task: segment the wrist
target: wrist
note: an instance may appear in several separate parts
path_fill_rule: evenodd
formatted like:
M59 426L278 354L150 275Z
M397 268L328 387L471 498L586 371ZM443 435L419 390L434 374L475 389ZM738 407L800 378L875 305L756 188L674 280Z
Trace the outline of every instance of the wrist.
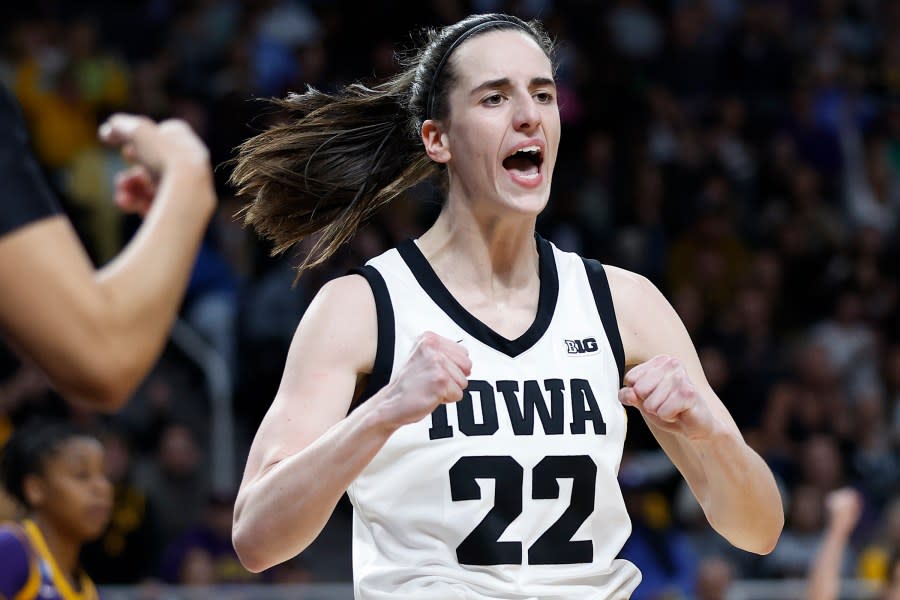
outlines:
M175 163L164 170L160 180L159 191L170 186L181 191L171 194L158 194L158 199L164 202L170 198L186 209L199 212L208 219L212 216L216 206L216 197L211 168L208 161L202 163L189 161ZM185 202L185 197L191 199Z
M717 418L712 417L707 426L702 430L693 432L689 437L691 442L719 445L728 444L732 444L736 442L743 442L742 437L733 429L728 427Z
M395 413L391 408L392 403L389 398L382 398L382 394L389 394L388 388L385 388L377 393L360 406L357 410L364 413L366 426L382 435L386 438L391 436L403 424L399 422Z

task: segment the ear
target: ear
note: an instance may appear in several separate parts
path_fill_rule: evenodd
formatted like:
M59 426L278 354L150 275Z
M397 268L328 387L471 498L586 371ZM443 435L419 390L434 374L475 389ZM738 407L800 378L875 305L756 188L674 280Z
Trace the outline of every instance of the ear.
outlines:
M447 163L451 158L451 154L448 146L446 133L442 131L442 129L438 121L431 119L424 121L421 130L421 136L426 152L430 159L438 163Z
M45 486L43 480L38 476L34 474L25 475L23 482L23 492L28 506L40 506L45 503L46 495Z

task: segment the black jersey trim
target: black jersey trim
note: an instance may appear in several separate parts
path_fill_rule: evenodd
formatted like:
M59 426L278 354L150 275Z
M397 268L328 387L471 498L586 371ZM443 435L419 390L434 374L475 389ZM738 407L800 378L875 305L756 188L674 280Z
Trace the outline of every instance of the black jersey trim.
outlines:
M590 259L582 258L598 312L615 359L619 374L620 386L622 385L624 374L624 350L614 308L607 276L603 265L598 261Z
M349 273L363 276L369 284L375 300L377 324L377 348L372 370L365 387L358 399L354 402L351 410L363 403L380 390L389 382L393 367L393 359L395 343L395 327L393 307L387 286L382 276L377 269L370 265L366 265L351 270Z
M499 334L467 311L452 295L443 284L413 240L409 238L397 246L397 250L422 288L441 309L465 331L474 338L488 346L513 358L530 349L546 332L551 322L556 307L559 290L558 274L552 246L543 238L536 236L539 265L540 289L536 316L530 327L518 338L511 340Z

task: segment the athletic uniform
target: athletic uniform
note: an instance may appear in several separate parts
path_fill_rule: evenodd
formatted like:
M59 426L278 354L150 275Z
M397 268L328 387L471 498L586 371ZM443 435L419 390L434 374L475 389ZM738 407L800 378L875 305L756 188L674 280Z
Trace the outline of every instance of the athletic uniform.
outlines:
M57 214L60 210L49 187L44 178L29 145L27 129L16 101L7 88L0 84L0 237L33 221Z
M378 322L378 344L374 367L362 401L391 380L410 354L417 337L429 330L465 345L474 364L462 401L437 408L430 417L398 429L347 490L354 505L353 556L355 593L358 599L509 599L626 600L640 581L640 573L632 563L615 558L632 529L616 479L626 431L626 415L617 398L625 359L605 273L600 264L560 250L539 237L540 293L536 320L521 337L509 341L469 314L448 292L412 239L377 257L357 271L367 279L374 292Z
M84 572L80 573L78 591L74 590L68 580L60 570L48 548L38 527L32 521L26 520L20 526L9 524L0 527L0 600L97 600L99 596L91 580Z

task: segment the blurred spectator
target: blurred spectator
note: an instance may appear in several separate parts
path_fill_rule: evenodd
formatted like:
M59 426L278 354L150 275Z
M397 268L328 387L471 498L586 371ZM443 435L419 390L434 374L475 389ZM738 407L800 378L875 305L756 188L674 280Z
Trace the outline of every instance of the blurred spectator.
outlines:
M156 574L159 561L159 545L156 510L146 493L133 483L134 467L131 448L128 439L119 431L109 428L101 437L105 453L107 476L113 485L114 494L112 511L109 524L100 538L84 547L82 551L82 560L86 570L98 584L135 584Z
M690 595L697 567L697 559L687 538L672 521L670 508L666 499L660 493L649 490L624 490L632 521L632 533L619 555L641 567L642 581L631 597L635 600L665 600L670 598L674 600Z
M231 541L231 533L234 498L234 494L211 494L201 521L171 543L164 551L160 573L164 581L171 583L204 584L235 583L257 581L262 579L264 575L247 572L239 562Z
M694 592L696 600L727 600L727 594L733 582L733 570L729 562L718 558L707 558L700 562Z
M793 2L721 0L576 2L483 0L464 2L386 3L362 12L346 3L293 0L179 2L144 0L134 3L39 3L0 11L0 78L20 94L42 162L96 263L115 255L132 228L107 200L119 159L94 143L96 123L113 109L187 118L208 143L220 188L228 175L233 149L253 132L282 117L259 98L301 90L309 83L326 92L351 79L386 77L398 69L394 32L456 20L467 10L502 10L541 17L560 42L559 101L564 131L553 196L538 225L540 233L560 246L637 272L656 282L667 294L698 348L705 373L754 448L762 454L792 495L791 521L780 545L767 560L722 550L722 540L669 483L670 464L663 467L641 453L650 438L642 422L632 420L623 472L638 473L647 494L676 515L655 521L637 501L633 545L648 583L683 597L720 598L730 578L801 575L821 536L823 496L852 480L866 505L845 561L860 550L860 574L873 581L888 582L898 542L896 497L900 474L900 75L900 3L881 0L801 0ZM241 228L239 210L223 188L219 218L210 228L181 315L213 345L232 371L238 448L246 446L277 388L292 334L310 299L325 281L422 229L435 215L433 188L425 184L381 213L333 260L295 282L296 256L269 257L269 248ZM125 433L104 438L117 493L112 525L90 552L101 550L100 582L154 576L159 549L137 570L145 530L155 530L162 544L204 524L209 485L204 467L211 411L199 371L173 344L116 421ZM61 405L34 369L0 357L0 443L27 414L61 413ZM349 578L349 518L338 510L326 539L270 575L272 580L297 582ZM199 584L220 582L223 573L209 547L188 544L169 579ZM686 543L700 563L676 553Z
M812 559L820 545L822 538L821 532L824 521L824 497L820 490L810 485L799 485L792 489L790 495L787 525L774 551L762 560L763 571L766 576L775 578L784 577L802 577L807 573ZM843 564L842 573L851 574L852 557L847 557Z
M163 544L168 544L201 521L209 488L209 481L203 468L201 451L192 431L185 425L174 423L163 428L154 461L143 461L136 473L136 483L158 510L159 518L159 535Z
M889 586L893 580L895 587L900 588L900 532L900 494L895 494L893 501L889 504L883 514L883 519L877 526L875 538L862 551L859 563L859 575L879 585Z

